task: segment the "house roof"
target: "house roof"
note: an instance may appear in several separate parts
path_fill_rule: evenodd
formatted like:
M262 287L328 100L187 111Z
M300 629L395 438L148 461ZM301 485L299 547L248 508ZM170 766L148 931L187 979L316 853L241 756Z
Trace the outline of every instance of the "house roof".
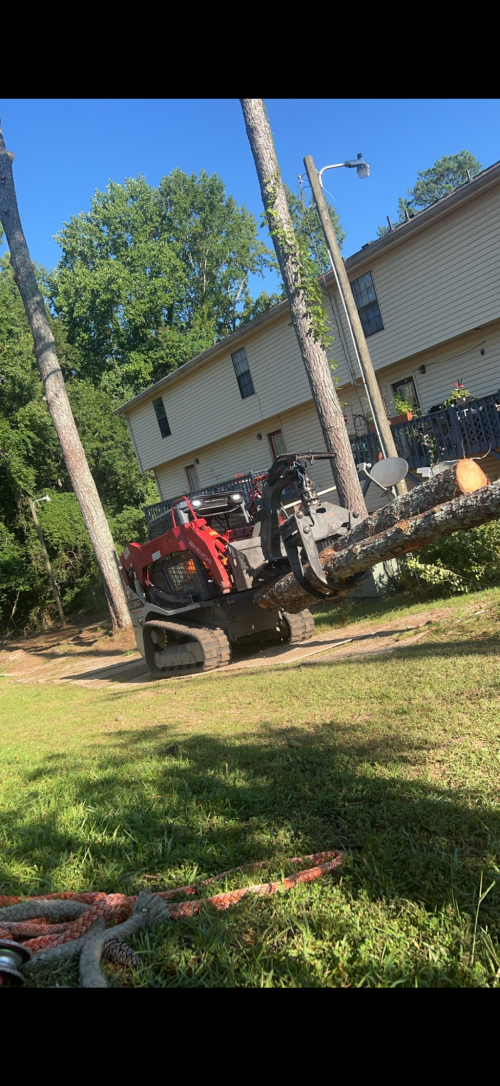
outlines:
M345 260L346 271L350 276L371 260L407 242L417 234L500 182L500 160L481 172L477 176L415 215L404 223L395 225L381 237L368 243ZM289 301L285 299L239 328L155 383L115 410L116 415L124 414L143 401L161 393L165 388L182 379L191 371L201 367L221 354L234 349L240 341L263 326L279 319L289 311ZM330 269L321 279L327 287L335 284L334 272Z

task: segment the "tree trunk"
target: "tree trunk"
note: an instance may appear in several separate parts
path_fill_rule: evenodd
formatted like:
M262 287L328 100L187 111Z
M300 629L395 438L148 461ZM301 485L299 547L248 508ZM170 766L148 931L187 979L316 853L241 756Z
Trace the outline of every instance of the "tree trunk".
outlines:
M114 629L130 625L130 618L115 548L107 520L79 437L56 352L55 343L46 314L44 301L38 287L19 215L12 168L13 154L6 150L3 134L0 128L0 218L8 241L15 281L20 292L33 336L34 348L43 382L48 406L59 440L70 478L91 540L103 581Z
M336 393L326 352L314 335L313 319L304 288L301 284L301 254L296 240L277 161L270 128L262 99L240 99L247 132L258 175L267 219L290 304L292 322L297 338L323 434L326 450L334 455L331 464L340 504L366 518L367 511L354 461L341 407Z
M376 534L354 542L361 525L342 540L342 549L336 552L330 546L319 555L320 563L332 582L332 597L335 597L335 582L349 587L350 579L356 574L369 569L380 562L384 562L420 548L457 531L475 527L500 516L500 480L494 483L425 510L409 519L401 517L397 523ZM255 601L265 608L280 607L290 613L297 613L317 602L317 598L310 595L297 582L294 575L290 573L269 585L261 587L255 595ZM388 509L392 509L398 502L402 504L411 497L411 493L395 501ZM434 490L431 482L427 498L432 498ZM427 486L423 485L418 490L427 491ZM425 493L421 500L425 503Z

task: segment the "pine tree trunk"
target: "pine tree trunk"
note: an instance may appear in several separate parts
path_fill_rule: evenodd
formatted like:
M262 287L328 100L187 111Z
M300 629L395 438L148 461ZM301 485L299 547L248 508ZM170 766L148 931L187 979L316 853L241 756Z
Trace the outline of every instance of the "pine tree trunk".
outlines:
M340 504L366 518L367 511L353 457L342 410L336 393L326 352L314 335L313 323L305 292L301 285L301 261L299 248L296 240L276 157L271 131L262 99L240 99L247 132L259 179L264 207L290 305L292 320L321 426L326 449L333 457L331 464Z
M0 128L0 218L8 241L15 280L21 295L33 337L35 353L44 385L48 407L56 430L72 485L88 531L102 577L114 629L129 626L130 618L116 552L107 520L79 437L56 352L55 343L45 309L44 301L39 290L19 215L12 168L13 154L6 150L3 134Z
M425 546L452 533L481 525L500 516L500 480L494 483L462 494L450 501L435 505L436 492L432 484L419 486L387 507L387 514L392 523L382 531L383 517L379 522L379 533L371 536L368 521L342 539L342 550L327 548L318 557L332 585L332 599L336 598L334 584L349 586L350 579L358 573L370 569L378 563L388 561ZM258 590L254 599L264 608L280 607L289 613L297 613L317 602L317 598L307 593L290 573ZM401 505L414 494L420 498L421 512L408 518L401 515ZM400 517L395 524L392 518L392 510L400 502ZM360 540L359 533L366 523L368 528L366 538ZM426 499L433 502L433 506L426 508ZM447 479L444 488L445 493L451 480Z

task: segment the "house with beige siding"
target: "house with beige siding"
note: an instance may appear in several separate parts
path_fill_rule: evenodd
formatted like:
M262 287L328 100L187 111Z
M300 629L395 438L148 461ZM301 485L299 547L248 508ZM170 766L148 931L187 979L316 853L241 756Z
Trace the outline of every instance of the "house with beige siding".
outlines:
M396 419L395 394L402 395L414 405L413 420L393 422L397 450L409 460L411 480L419 481L418 469L434 458L450 459L464 455L479 456L489 478L500 475L500 250L500 163L496 163L466 184L346 259L346 265L389 419ZM268 468L276 455L283 451L321 450L325 447L305 371L291 323L288 302L284 301L245 325L117 409L126 419L140 468L154 471L161 501ZM368 405L342 303L331 271L321 279L326 311L334 339L331 351L332 377L336 381L356 462L377 458L376 436L371 432ZM442 408L455 383L463 383L473 398L459 409ZM314 462L311 473L319 490L333 486L327 461ZM369 509L379 504L382 496L371 487L368 493Z

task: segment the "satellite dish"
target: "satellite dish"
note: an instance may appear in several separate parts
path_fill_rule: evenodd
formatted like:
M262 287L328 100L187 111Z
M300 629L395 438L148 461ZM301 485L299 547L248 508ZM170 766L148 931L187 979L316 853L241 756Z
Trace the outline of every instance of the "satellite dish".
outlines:
M442 461L436 464L429 470L432 475L436 475L446 470L450 467L458 463L458 460L452 460L450 461Z
M404 479L408 472L408 464L405 459L397 457L390 457L379 461L372 465L369 471L369 477L375 482L386 488L396 485Z

